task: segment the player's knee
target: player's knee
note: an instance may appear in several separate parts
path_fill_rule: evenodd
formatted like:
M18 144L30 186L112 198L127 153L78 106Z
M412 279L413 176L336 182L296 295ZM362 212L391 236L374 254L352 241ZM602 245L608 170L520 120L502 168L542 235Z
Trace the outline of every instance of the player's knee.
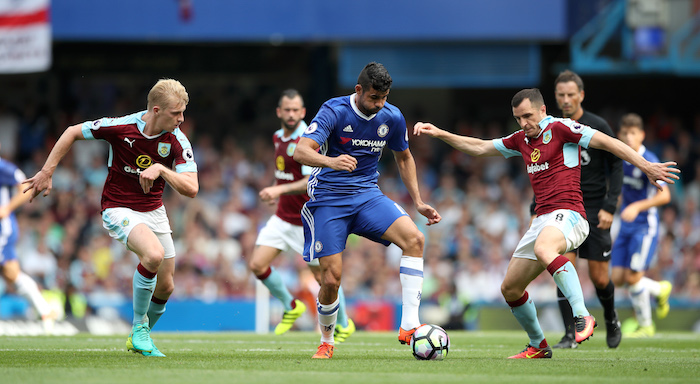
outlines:
M624 281L625 284L629 286L631 286L635 284L639 281L639 279L638 277L633 275L628 275L630 276L625 276Z
M604 289L608 285L610 280L609 276L605 275L593 275L592 277L591 275L591 280L594 285L597 289Z
M146 268L152 271L155 270L157 271L164 259L164 254L165 252L163 246L152 247L152 248L148 250L142 255L141 262Z
M250 270L255 276L259 276L263 274L267 269L267 265L264 265L258 261L254 259L253 259L249 261L248 266Z
M330 289L339 290L341 278L340 274L332 271L325 271L327 272L321 275L321 285L326 287Z
M504 282L501 285L501 291L502 295L506 301L512 301L516 300L522 296L522 292L518 292L518 290Z
M340 286L340 281L339 279L331 278L326 278L322 279L321 285L327 289L330 289L337 292Z
M548 246L538 243L536 243L533 248L533 251L536 256L539 260L542 260L542 257L550 251Z
M416 229L406 240L403 248L404 254L411 255L422 256L424 248L425 240L423 233Z
M613 283L615 287L623 287L626 285L625 282L624 278L621 276L617 276L613 275L611 278L611 280Z
M157 298L162 299L166 299L170 297L174 290L174 283L173 279L159 279L154 294Z

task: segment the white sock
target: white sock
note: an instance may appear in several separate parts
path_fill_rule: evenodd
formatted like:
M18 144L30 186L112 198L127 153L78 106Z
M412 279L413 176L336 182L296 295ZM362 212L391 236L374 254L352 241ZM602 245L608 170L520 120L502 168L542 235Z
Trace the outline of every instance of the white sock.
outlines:
M637 320L640 326L652 326L650 295L649 290L643 280L641 280L628 288L630 296Z
M317 300L318 320L322 336L321 337L321 343L325 342L330 344L334 344L334 331L337 319L339 304L339 298L338 296L332 304L322 304Z
M649 293L655 297L659 296L661 292L661 287L659 282L651 279L645 276L639 281L642 282L649 292Z
M18 293L29 301L41 316L44 316L49 314L51 310L49 305L42 295L35 281L28 275L20 271L20 272L17 278L14 282Z
M419 309L421 297L423 278L423 258L403 255L400 262L400 280L402 287L402 307L401 328L408 330L417 327L421 325L419 318Z

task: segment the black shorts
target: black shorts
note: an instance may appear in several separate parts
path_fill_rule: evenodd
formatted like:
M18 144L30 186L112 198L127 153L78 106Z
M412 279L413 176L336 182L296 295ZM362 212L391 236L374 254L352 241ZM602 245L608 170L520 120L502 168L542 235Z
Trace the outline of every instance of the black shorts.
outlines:
M589 235L582 245L577 249L577 253L580 258L596 261L609 262L611 258L612 241L610 231L609 229L605 230L597 228L598 222L596 215L594 220L589 220L590 231Z

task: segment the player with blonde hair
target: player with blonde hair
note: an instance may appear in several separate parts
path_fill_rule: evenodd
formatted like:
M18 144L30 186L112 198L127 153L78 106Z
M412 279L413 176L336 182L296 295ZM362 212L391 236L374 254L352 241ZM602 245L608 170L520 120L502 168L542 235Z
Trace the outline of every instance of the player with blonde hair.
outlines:
M146 356L165 357L154 344L150 334L153 327L165 311L165 305L174 289L175 251L170 226L163 202L162 195L166 183L182 195L193 198L198 192L197 167L189 140L179 128L184 120L184 114L189 98L184 86L178 80L162 79L154 85L148 95L147 110L116 118L105 118L74 125L67 128L55 144L41 170L33 177L25 181L27 185L25 191L31 191L32 199L42 192L45 196L50 193L52 186L52 176L61 159L66 155L75 141L100 139L110 143L109 169L101 201L103 225L110 235L121 242L138 256L140 262L134 273L133 284L133 324L132 331L127 340L127 349Z

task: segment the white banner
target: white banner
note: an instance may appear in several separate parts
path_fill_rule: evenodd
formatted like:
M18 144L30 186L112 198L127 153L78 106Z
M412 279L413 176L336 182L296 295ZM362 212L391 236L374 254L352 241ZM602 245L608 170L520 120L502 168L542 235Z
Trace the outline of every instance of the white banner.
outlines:
M51 63L51 45L50 4L49 0L0 0L0 73L18 73L39 72L49 70Z

